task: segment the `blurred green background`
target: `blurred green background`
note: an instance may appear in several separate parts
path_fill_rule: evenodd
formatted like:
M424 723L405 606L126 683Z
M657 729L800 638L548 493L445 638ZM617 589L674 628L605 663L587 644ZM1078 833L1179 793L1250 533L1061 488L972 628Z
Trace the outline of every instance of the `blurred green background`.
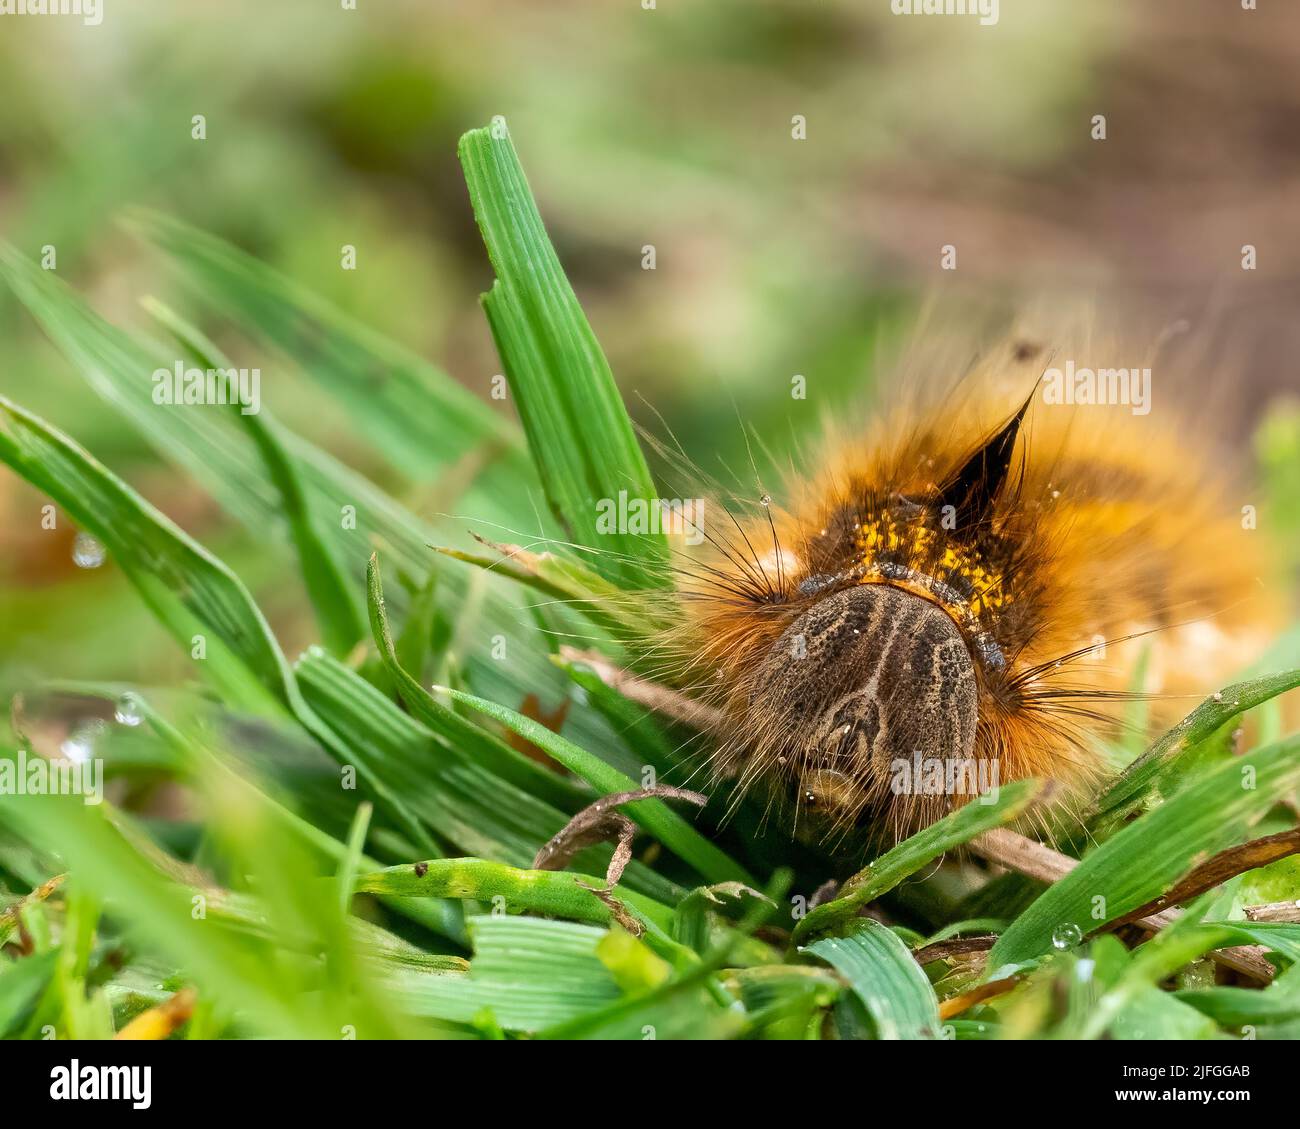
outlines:
M500 113L507 118L554 242L637 420L663 435L657 412L707 472L742 456L741 418L778 451L869 393L926 309L932 326L976 342L1041 310L1082 304L1122 331L1154 336L1180 318L1216 327L1209 367L1234 383L1223 422L1243 448L1274 400L1297 389L1300 136L1300 7L1266 2L1254 13L1226 0L1001 0L999 22L891 15L887 0L702 0L442 3L359 0L355 12L332 0L169 4L156 0L106 0L102 27L67 18L5 17L0 25L0 219L5 237L34 259L55 246L58 273L113 323L151 329L138 299L153 294L194 315L240 365L262 367L264 398L281 420L420 508L434 484L404 481L351 427L347 414L283 362L203 310L168 263L117 223L125 208L147 205L223 236L439 366L485 401L499 365L477 299L491 277L455 155L458 135ZM41 530L37 494L0 473L0 673L8 685L32 675L157 683L184 676L189 666L112 570L74 567L71 529ZM269 553L99 400L8 292L0 293L4 393L62 427L242 573L291 654L313 638L302 595L284 583L285 555ZM1266 456L1283 471L1298 445L1294 417L1272 415ZM788 382L796 372L808 378L808 403L792 412ZM943 244L959 248L959 270L938 269ZM1240 247L1258 247L1258 270L1240 270ZM1090 137L1093 114L1107 116L1106 141ZM357 270L340 269L342 246L357 248ZM193 115L205 116L206 139L193 139ZM791 136L795 116L806 120L806 139Z

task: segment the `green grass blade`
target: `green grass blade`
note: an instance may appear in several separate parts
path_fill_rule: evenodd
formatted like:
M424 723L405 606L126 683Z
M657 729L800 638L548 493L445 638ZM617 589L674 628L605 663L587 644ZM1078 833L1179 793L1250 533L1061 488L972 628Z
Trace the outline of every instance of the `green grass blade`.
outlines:
M264 467L246 433L225 413L155 405L146 375L169 360L154 345L137 339L103 320L71 289L6 246L0 245L0 272L56 345L72 362L90 387L128 420L149 444L203 485L230 514L258 536L284 528L278 491L266 479ZM337 559L356 568L358 581L375 542L388 546L389 557L411 576L422 577L429 568L429 545L446 537L355 471L307 441L284 432L283 443L300 471L317 527L330 534ZM564 679L544 656L520 644L514 601L496 585L489 591L484 610L485 625L510 640L515 653L511 664L498 663L477 654L466 655L471 684L490 696L566 691ZM459 609L469 585L466 575L450 568L439 588L439 604L446 609ZM606 730L580 711L569 721L576 732L605 737ZM356 529L345 530L338 519L340 498L356 506ZM516 497L525 470L511 474L509 496ZM219 659L209 655L208 670L215 673ZM230 677L237 681L242 674L237 659Z
M352 751L354 760L385 780L438 836L466 853L527 868L540 847L564 827L570 815L497 775L406 713L354 671L322 653L305 655L296 668L301 687L310 705ZM626 885L668 903L676 903L681 893L675 884L634 860L623 876ZM574 865L585 871L603 873L612 848L600 845L577 854Z
M41 997L50 986L57 969L60 953L56 949L31 955L12 964L0 963L0 1038L11 1038L27 1024Z
M1125 819L1158 793L1161 781L1176 776L1180 764L1231 720L1285 692L1300 687L1300 670L1293 670L1233 685L1203 702L1178 725L1164 734L1117 778L1096 801L1090 816L1090 829L1100 835L1120 827Z
M618 985L595 953L607 931L586 925L531 917L497 915L472 918L468 924L476 947L468 975L403 974L392 978L391 987L397 1003L418 1014L464 1023L482 1024L487 1018L507 1030L531 1032L584 1015L620 998Z
M796 942L832 929L845 920L856 915L859 908L885 893L938 857L986 831L1013 821L1031 807L1043 790L1043 783L1027 779L1002 787L996 803L971 802L899 844L845 883L839 898L813 909L796 927L793 934Z
M987 964L993 975L1001 968L1030 960L1052 950L1054 930L1072 924L1085 934L1162 895L1199 862L1246 839L1248 830L1281 798L1300 783L1300 737L1295 737L1229 762L1201 778L1114 835L1088 854L1070 873L1050 887L1010 925L991 951Z
M246 778L248 774L246 765L224 756L163 718L145 700L139 699L140 714L148 725L176 756L178 776L201 794L217 778L221 788L238 792L240 809L277 823L324 859L335 863L339 866L340 886L350 889L351 879L342 879L363 867L368 870L380 865L363 854L365 831L369 828L371 804L365 800L356 808L346 843L338 841L318 826L285 807L268 793ZM442 936L458 943L466 941L462 916L459 905L420 903L410 899L389 899L388 903L399 912ZM301 794L294 797L301 804Z
M408 806L441 839L463 851L520 865L530 861L538 847L563 826L566 815L465 760L358 674L322 652L303 656L296 669L303 693L313 709L352 751L352 761L373 776L382 775Z
M1300 964L1300 924L1276 922L1254 922L1246 920L1216 921L1211 924L1232 930L1240 944L1256 944L1272 951L1293 964Z
M367 568L368 603L372 633L381 658L407 710L431 730L447 738L455 748L490 771L526 790L531 795L573 813L592 798L586 791L523 755L494 736L438 701L398 663L387 615L377 555L372 555Z
M356 584L341 568L308 500L298 464L288 451L278 427L263 404L258 412L246 412L232 399L231 414L247 431L261 456L268 476L278 491L283 512L288 521L304 581L326 647L337 656L345 657L364 636L364 618ZM146 300L146 308L188 351L202 369L229 370L234 366L205 335L159 301Z
M1300 1019L1300 984L1287 986L1276 984L1263 991L1236 987L1221 987L1177 991L1175 998L1211 1018L1220 1025L1231 1028L1293 1022Z
M597 925L608 925L612 919L606 905L582 885L604 889L604 879L563 871L526 870L483 859L460 858L405 864L358 877L357 892L417 898L468 898L490 903L500 897L507 913L544 914ZM614 887L614 895L645 920L666 931L672 927L672 909L622 886Z
M201 985L256 1017L258 1029L285 1036L320 1037L326 1032L301 1005L302 980L284 975L285 966L273 960L270 946L250 944L215 920L194 920L190 890L161 876L108 822L102 807L89 807L76 796L0 796L0 807L8 823L19 828L31 841L57 848L71 871L121 908L128 933L139 943L158 947L187 968Z
M889 1040L937 1038L941 1032L938 1005L934 989L902 940L889 927L868 918L856 924L847 936L822 938L803 949L832 965L844 976L866 1009L878 1038Z
M349 830L345 853L340 863L336 880L339 892L340 912L346 913L350 905L355 879L359 870L373 809L367 801L358 805L353 823Z
M656 566L662 562L666 543L660 534L609 531L599 523L598 503L617 500L621 492L647 506L655 505L655 488L607 361L555 254L503 121L469 132L460 140L459 153L475 215L498 280L482 301L550 505L572 541L611 553L596 557L597 567L612 579L638 587L656 583Z
M498 576L508 577L581 613L592 622L609 629L616 636L622 638L652 635L659 625L647 618L646 610L627 601L618 587L595 573L585 563L548 552L537 553L519 546L501 545L502 553L487 554L440 547L439 551L451 558L477 567Z
M138 209L124 221L131 232L169 254L193 282L198 296L226 312L240 327L253 329L265 340L297 360L306 374L346 407L349 417L394 466L415 478L425 480L486 443L502 447L502 474L529 475L521 436L511 422L418 355L360 324L325 300L222 239L163 214Z
M155 613L188 652L202 635L208 655L203 669L214 670L237 701L260 704L246 677L234 687L233 659L273 698L286 702L292 678L267 625L242 583L226 566L66 436L8 400L0 396L0 459L46 494L103 544L113 560L121 567Z

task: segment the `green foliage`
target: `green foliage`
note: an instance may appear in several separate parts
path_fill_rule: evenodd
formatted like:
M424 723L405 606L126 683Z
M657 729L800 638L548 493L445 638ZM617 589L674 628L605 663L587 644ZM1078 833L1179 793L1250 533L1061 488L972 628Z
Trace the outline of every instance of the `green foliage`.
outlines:
M1300 783L1300 737L1295 737L1228 763L1190 785L1092 851L1069 875L1057 882L1007 928L990 954L990 968L1023 962L1049 951L1056 930L1073 925L1083 934L1156 899L1192 868L1197 860L1244 841L1249 830Z
M868 919L857 922L846 936L823 938L806 947L805 951L823 959L843 974L868 1015L874 1037L882 1039L938 1038L940 1025L937 1000L932 986L904 943L896 934L878 922Z

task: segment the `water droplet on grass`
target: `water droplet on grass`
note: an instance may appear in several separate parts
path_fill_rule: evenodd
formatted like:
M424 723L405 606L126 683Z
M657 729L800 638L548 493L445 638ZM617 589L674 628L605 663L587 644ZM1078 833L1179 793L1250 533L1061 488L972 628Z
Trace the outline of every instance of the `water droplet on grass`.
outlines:
M91 760L95 753L97 743L107 727L105 721L94 719L75 726L66 739L61 743L60 752L67 760L79 763L85 763Z
M1052 933L1052 941L1053 947L1059 950L1066 950L1079 944L1082 939L1082 931L1078 925L1072 922L1065 922L1057 926Z
M118 700L115 707L115 718L118 723L131 727L139 726L144 719L140 700L134 694L125 693Z
M100 567L104 562L106 555L106 550L100 542L88 533L83 531L76 534L72 552L73 563L78 567L84 569L92 569Z

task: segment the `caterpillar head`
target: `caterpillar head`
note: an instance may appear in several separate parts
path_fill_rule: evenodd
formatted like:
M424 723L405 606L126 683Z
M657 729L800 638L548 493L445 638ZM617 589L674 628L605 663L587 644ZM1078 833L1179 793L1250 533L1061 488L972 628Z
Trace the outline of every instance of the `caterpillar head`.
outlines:
M742 618L711 645L723 668L728 734L719 765L738 779L741 793L759 784L781 809L793 810L795 834L818 843L905 834L945 814L959 795L980 791L977 767L994 773L997 741L978 743L984 706L993 709L987 681L1005 674L1006 658L990 626L989 612L1007 600L998 573L1007 560L993 511L1003 497L1027 400L1003 425L950 465L938 483L899 472L860 483L824 505L792 538L801 549L775 566L780 583L764 595L772 614L755 614L747 631ZM962 789L930 787L936 768L946 779L961 774Z
M781 769L773 778L783 781L806 826L854 827L875 819L888 803L899 764L970 761L975 743L978 695L974 661L956 624L940 607L918 595L887 585L859 584L820 599L790 623L753 671L744 730L754 736L758 758Z

